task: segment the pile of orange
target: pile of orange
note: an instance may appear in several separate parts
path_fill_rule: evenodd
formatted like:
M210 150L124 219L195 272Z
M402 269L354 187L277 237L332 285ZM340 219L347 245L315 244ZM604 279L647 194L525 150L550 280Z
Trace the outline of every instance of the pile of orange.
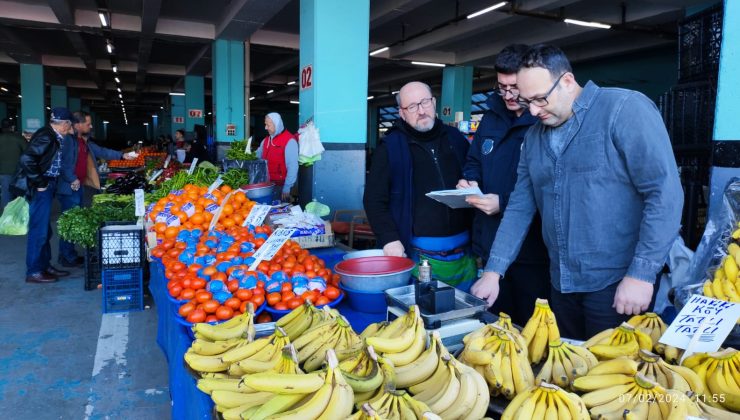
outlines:
M159 214L169 207L169 213L177 217L180 222L180 226L169 226L163 222L154 223L153 229L159 239L170 238L175 238L181 229L200 229L207 230L215 213L214 208L221 206L221 214L215 227L216 229L223 230L236 226L241 226L251 210L255 203L247 198L246 194L240 190L233 192L226 203L223 203L225 198L232 190L228 185L224 185L208 194L208 187L188 184L183 187L181 194L177 195L172 192L165 197L156 202L148 216L151 221L155 222ZM190 216L183 210L186 205L193 205L194 213Z
M140 167L145 165L145 160L143 155L140 153L137 157L131 160L120 159L116 160L108 160L108 168L125 168Z

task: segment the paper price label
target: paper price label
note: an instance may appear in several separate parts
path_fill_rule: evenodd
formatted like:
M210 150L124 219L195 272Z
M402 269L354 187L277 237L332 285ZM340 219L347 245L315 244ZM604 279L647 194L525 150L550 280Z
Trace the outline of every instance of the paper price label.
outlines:
M227 194L224 198L221 204L218 208L218 209L214 214L209 226L209 230L213 230L217 224L218 221L222 212L223 206L227 203L231 196L233 192L233 191Z
M293 228L280 228L273 232L267 240L252 256L255 260L249 268L250 271L254 271L263 260L271 260L277 253L286 241L292 237L296 230Z
M258 205L253 206L248 216L244 221L242 226L250 226L248 225L256 226L260 226L263 222L271 209L271 206L267 205Z
M220 186L223 182L221 176L217 176L219 177L209 186L208 191L209 195L211 193Z
M247 143L245 149L245 153L249 153L251 150L251 148L252 136L250 136L247 141Z
M198 158L194 158L188 171L188 174L191 176L197 166Z
M171 160L171 156L168 155L164 163L164 164L163 168L167 168Z
M735 325L740 315L740 305L699 295L692 295L688 301L660 339L660 343L670 345L693 352L712 352L718 350Z
M144 192L144 190L140 189L135 189L134 193L135 205L135 216L139 217L145 215Z
M149 180L149 183L154 182L163 172L163 170L161 169L153 173Z

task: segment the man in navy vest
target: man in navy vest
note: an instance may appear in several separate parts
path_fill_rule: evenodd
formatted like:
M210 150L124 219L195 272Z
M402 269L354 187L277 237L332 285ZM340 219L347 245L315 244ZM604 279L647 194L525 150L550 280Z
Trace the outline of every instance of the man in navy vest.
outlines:
M517 72L528 46L521 44L515 44L506 47L497 55L495 65L497 80L493 93L486 102L489 109L484 115L473 139L464 170L464 178L458 182L458 188L479 187L483 193L483 197L469 196L466 200L476 208L472 232L474 253L486 265L491 247L517 179L517 167L525 133L538 120L518 104ZM502 282L499 297L490 310L495 313L504 312L510 315L514 323L524 325L532 314L536 298L550 299L550 282L547 251L542 239L540 216L536 214L517 258L507 271L506 279Z
M397 96L400 117L389 131L375 151L365 189L364 204L370 224L386 256L408 256L414 259L425 258L431 262L433 278L468 291L476 275L475 263L468 251L470 237L469 232L471 215L468 209L452 209L425 196L429 191L453 189L462 175L462 170L469 146L467 141L457 129L446 125L436 117L436 101L428 85L420 82L410 82L401 89Z

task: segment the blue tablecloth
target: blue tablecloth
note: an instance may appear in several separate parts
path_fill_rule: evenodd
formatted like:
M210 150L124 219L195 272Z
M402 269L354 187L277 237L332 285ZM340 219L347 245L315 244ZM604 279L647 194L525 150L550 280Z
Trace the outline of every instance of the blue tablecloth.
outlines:
M196 379L186 370L183 357L192 342L184 326L176 321L173 304L167 298L167 290L162 263L154 261L150 265L150 279L149 288L155 301L158 318L157 342L167 358L169 367L169 386L172 403L172 419L201 419L208 420L212 418L213 408L213 403L210 397L196 388ZM386 314L377 314L363 313L351 310L346 299L339 304L337 308L348 320L356 331L360 332L371 323L381 321L386 318ZM315 249L312 253L325 260L327 266L332 267L341 259L345 252L336 248Z

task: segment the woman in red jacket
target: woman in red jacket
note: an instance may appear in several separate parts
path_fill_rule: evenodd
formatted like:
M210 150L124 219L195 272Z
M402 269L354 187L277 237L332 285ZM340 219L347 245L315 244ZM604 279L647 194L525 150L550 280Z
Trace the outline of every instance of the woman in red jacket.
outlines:
M293 134L285 130L281 116L277 113L272 112L265 117L265 128L269 135L263 140L257 151L257 157L267 160L268 169L270 181L275 183L281 194L280 195L283 201L290 201L291 197L290 191L297 179L298 163L298 144Z

